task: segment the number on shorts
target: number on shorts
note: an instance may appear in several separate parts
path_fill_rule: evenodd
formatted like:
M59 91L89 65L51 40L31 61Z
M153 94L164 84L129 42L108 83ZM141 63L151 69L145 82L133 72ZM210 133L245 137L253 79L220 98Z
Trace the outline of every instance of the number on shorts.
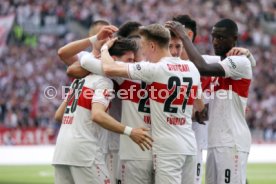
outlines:
M230 183L231 171L230 169L226 169L225 172L225 183Z
M197 176L201 176L200 175L201 164L199 162L197 165Z

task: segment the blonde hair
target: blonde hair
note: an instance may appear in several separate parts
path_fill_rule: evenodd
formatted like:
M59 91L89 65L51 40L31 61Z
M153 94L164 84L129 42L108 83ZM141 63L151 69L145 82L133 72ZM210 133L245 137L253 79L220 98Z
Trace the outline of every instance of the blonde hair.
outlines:
M152 25L144 26L140 27L139 30L140 35L145 37L148 40L155 42L159 45L160 48L167 48L169 44L170 40L170 31L162 25L160 24L150 24Z

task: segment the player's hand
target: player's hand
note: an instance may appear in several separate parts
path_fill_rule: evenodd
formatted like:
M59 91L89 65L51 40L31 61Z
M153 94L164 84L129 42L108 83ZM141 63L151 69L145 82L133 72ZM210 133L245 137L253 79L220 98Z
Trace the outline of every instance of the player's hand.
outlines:
M104 26L97 35L97 40L93 45L93 50L97 51L96 52L96 53L100 53L100 50L104 43L105 44L111 37L112 39L113 32L114 34L117 30L118 32L118 28L114 26L110 25L108 26Z
M153 139L151 137L148 133L149 129L145 128L133 128L131 132L130 137L135 143L139 145L142 150L145 151L145 149L150 150L152 146Z
M97 40L101 41L102 40L106 40L108 38L112 38L113 32L114 34L117 30L118 32L118 28L112 25L108 25L110 26L104 26L97 35Z
M119 38L116 37L114 38L113 38L109 40L104 44L107 45L108 49L112 47L117 39Z
M201 112L196 111L195 114L195 121L199 123L199 124L206 125L205 120L206 122L209 118L208 113L208 104L206 104L204 108Z
M249 53L249 50L245 48L239 47L234 47L229 51L228 52L226 55L229 56L233 56L246 55L246 57Z
M176 36L180 38L185 35L186 35L185 28L185 26L178 22L174 21L168 21L165 23L165 27L172 31Z

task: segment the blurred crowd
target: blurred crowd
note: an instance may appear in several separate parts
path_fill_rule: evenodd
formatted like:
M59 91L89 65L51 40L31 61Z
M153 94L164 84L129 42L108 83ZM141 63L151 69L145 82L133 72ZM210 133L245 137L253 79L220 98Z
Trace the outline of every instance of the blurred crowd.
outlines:
M254 79L252 83L248 103L247 120L255 142L261 142L265 141L276 142L276 86L274 80L276 76L276 0L270 0L165 0L68 0L2 0L0 4L0 16L7 15L12 13L16 14L15 23L8 40L8 48L0 58L0 127L14 128L19 127L46 127L52 129L56 127L53 117L54 113L62 99L62 86L68 85L70 81L65 73L66 67L57 57L57 48L73 40L81 37L69 29L62 33L54 34L48 34L41 32L40 34L24 33L24 29L17 29L25 26L32 27L41 27L49 25L61 25L66 27L70 22L75 22L81 27L87 29L94 20L105 19L117 26L129 20L139 21L143 24L157 23L163 23L178 14L188 14L198 22L198 35L196 41L197 46L203 54L213 54L212 46L210 40L210 33L212 25L220 19L227 17L236 21L239 27L240 41L239 45L250 49L257 61L257 65L254 69ZM57 89L57 96L52 99L46 98L44 92L49 85Z

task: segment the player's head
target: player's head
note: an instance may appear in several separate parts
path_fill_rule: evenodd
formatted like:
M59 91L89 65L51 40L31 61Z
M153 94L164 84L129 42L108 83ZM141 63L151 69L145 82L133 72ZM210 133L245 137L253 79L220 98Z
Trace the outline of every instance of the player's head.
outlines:
M98 21L94 21L91 25L89 31L89 36L93 36L97 34L101 29L103 26L111 25L110 24L108 21L104 20L96 20Z
M134 21L129 21L120 26L118 31L117 34L118 36L125 37L135 36L139 36L139 27L143 25L142 24L138 22Z
M229 19L222 19L213 26L212 33L212 41L214 49L216 55L223 56L225 56L228 51L233 47L237 44L236 43L238 36L238 27L236 23L233 20Z
M140 42L139 27L143 25L142 24L138 22L134 21L129 21L120 26L118 32L117 31L117 36L126 37L130 38L135 40L140 47ZM143 57L141 53L141 49L138 49L138 50L135 55L135 61L137 62L143 60Z
M191 19L192 18L188 15L179 15L175 17L173 17L173 21L176 21L180 23L185 26L185 30L190 39L194 42L195 39L197 34L197 25L195 20Z
M183 44L180 38L175 35L172 31L170 31L171 37L169 44L169 48L170 52L173 57L180 57L182 52L183 52Z
M190 16L185 14L186 15L179 15L175 17L173 17L173 21L179 22L180 23L185 26L185 31L190 39L191 39L193 43L195 39L197 34L197 25L195 20L191 19L191 17ZM188 56L184 48L182 46L181 53L182 54L175 55L174 51L171 50L173 49L171 48L176 47L174 48L179 47L180 40L177 40L176 37L173 41L172 39L170 45L171 45L170 50L171 54L175 57L181 57L181 59L188 59ZM176 45L177 44L179 45Z
M159 24L150 24L152 25L144 26L140 27L139 32L141 36L141 51L144 56L146 60L148 60L152 62L157 62L159 61L155 59L157 54L163 51L168 51L168 49L170 38L170 33L168 29L163 26Z
M134 35L130 36L127 38L135 40L137 45L138 45L138 49L136 53L135 54L135 62L139 62L145 60L143 54L142 55L141 42L141 36L139 35Z
M139 48L135 40L126 38L118 38L113 45L109 50L110 55L112 56L114 60L117 60L127 62L134 62L135 60L135 54Z

